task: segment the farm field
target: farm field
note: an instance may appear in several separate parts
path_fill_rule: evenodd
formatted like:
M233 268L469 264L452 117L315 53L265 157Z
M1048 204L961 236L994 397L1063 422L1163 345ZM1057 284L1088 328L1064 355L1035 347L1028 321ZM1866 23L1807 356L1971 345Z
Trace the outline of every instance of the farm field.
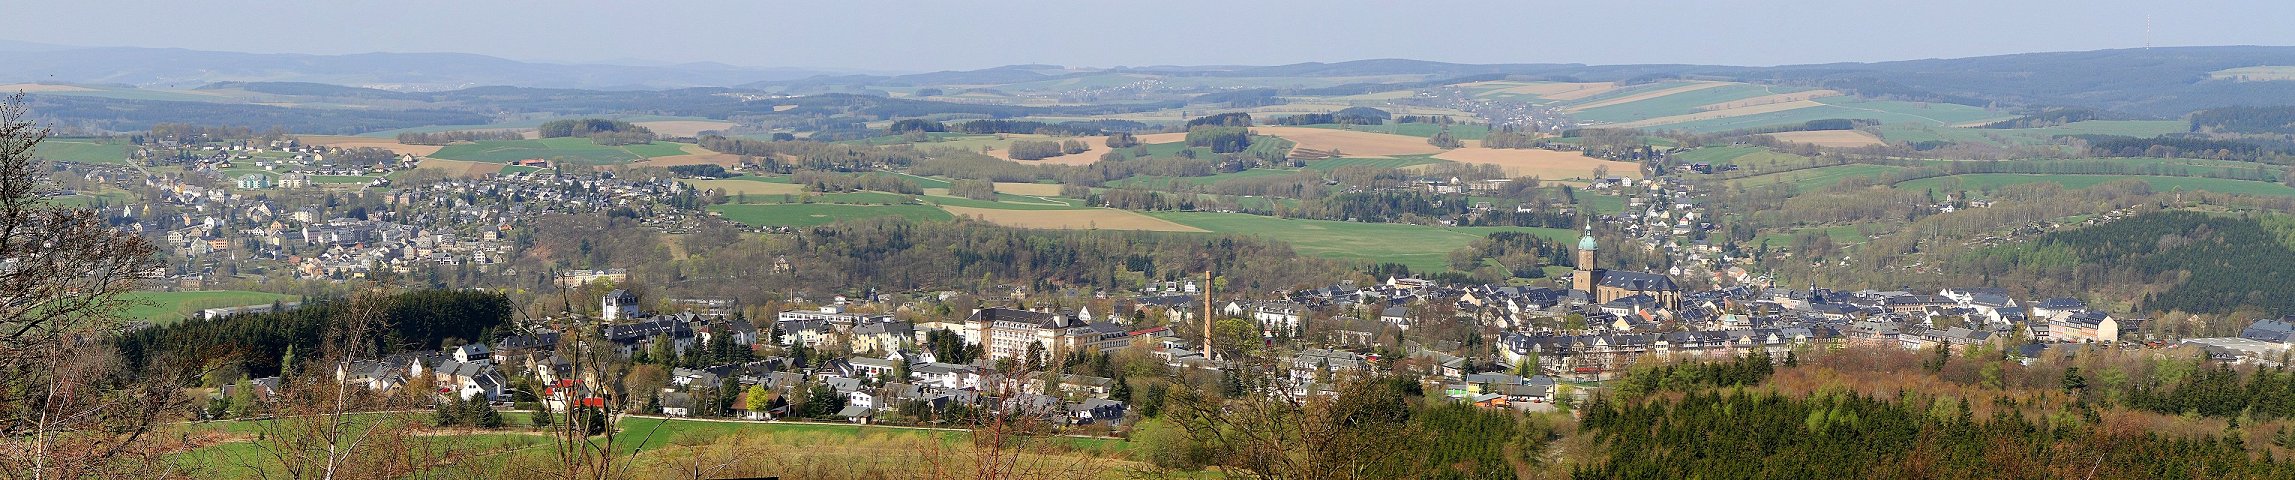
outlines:
M36 146L35 155L53 161L65 161L85 163L127 165L130 146L121 141L96 138L79 138L59 137L46 139Z
M1875 119L1886 125L1899 123L1944 126L2014 118L2011 114L1989 111L1981 108L1954 104L1861 99L1852 97L1828 97L1808 100L1821 105L1725 118L1717 118L1649 126L1656 129L1685 131L1699 133L1801 123L1821 119Z
M148 291L130 292L122 295L130 304L122 313L128 320L143 321L164 324L179 321L204 309L266 304L276 301L293 301L296 297L288 295L261 292L220 290L216 291Z
M839 221L883 217L900 217L915 221L930 221L949 220L954 217L937 207L921 205L898 205L868 206L821 204L744 204L740 205L719 205L708 207L712 212L716 212L727 219L753 226L789 226L798 227L822 225Z
M946 148L980 153L1000 159L1010 160L1009 151L1011 144L1016 141L1051 141L1078 140L1084 142L1090 149L1082 153L1064 155L1035 160L1013 160L1019 162L1071 165L1087 165L1097 162L1102 154L1108 151L1105 136L1059 136L1032 134L1005 134L1002 139L995 135L945 134L933 134L934 141L910 143L916 147L922 149ZM1185 133L1138 134L1136 138L1144 145L1167 144L1181 145L1185 138ZM874 137L857 143L882 144L909 143L898 136ZM990 150L982 153L983 146Z
M1914 190L1924 189L1951 190L1966 190L1980 194L2003 186L2034 183L2054 183L2069 189L2079 189L2126 179L2139 179L2151 185L2154 191L2180 190L2270 196L2295 196L2295 187L2277 183L2211 178L2110 175L2086 175L2064 174L2045 175L2023 174L1969 174L1912 180L1897 184L1896 188Z
M1195 185L1209 185L1229 180L1250 178L1284 176L1296 174L1298 170L1263 168L1196 177L1146 176L1137 176L1110 182L1110 186L1121 187L1139 186L1154 188L1163 188L1177 183ZM1310 161L1309 166L1318 162Z
M1146 215L1217 233L1262 236L1290 243L1300 253L1335 259L1401 263L1415 270L1440 271L1447 269L1447 254L1493 232L1508 231L1534 232L1557 241L1575 240L1575 233L1569 230L1522 227L1435 227L1415 225L1291 219L1246 214L1201 212L1153 212Z
M500 172L504 169L505 165L498 163L477 162L439 159L433 158L423 158L417 165L417 169L439 170L446 172L451 176L468 178Z
M749 179L755 177L740 177L731 179L682 179L678 181L703 189L723 189L727 195L741 194L754 195L769 195L798 194L804 191L802 186L789 183L784 179L780 182L775 182Z
M678 144L683 154L652 157L629 165L639 167L664 167L684 165L712 164L727 167L734 167L740 165L740 155L712 152L696 145L684 144Z
M1727 86L1733 84L1726 82L1663 82L1652 88L1629 91L1621 95L1599 97L1586 102L1577 103L1563 108L1564 113L1577 113L1617 105L1622 105L1705 89Z
M1047 196L1043 197L1020 196L1007 193L999 193L995 201L978 200L948 195L939 189L927 189L927 196L921 199L934 205L999 210L1078 210L1091 208L1080 200Z
M1876 177L1901 170L1901 167L1865 164L1849 164L1828 166L1746 177L1731 181L1732 184L1749 188L1781 183L1793 185L1798 189L1804 191L1824 188L1847 178L1868 177Z
M1702 84L1708 86L1686 89L1673 89L1645 94L1654 95L1637 100L1596 107L1581 107L1572 115L1579 120L1616 123L1720 110L1709 106L1724 105L1783 94L1798 97L1805 97L1809 95L1792 95L1793 89L1746 84ZM1745 106L1780 102L1779 101L1749 103Z
M1401 168L1420 165L1426 165L1447 162L1428 156L1401 156L1389 158L1338 158L1307 161L1304 169L1327 172L1349 166L1366 166L1382 168Z
M635 125L649 129L659 135L671 137L697 137L702 131L723 130L738 125L732 122L699 120L660 120L656 121L633 122Z
M365 147L382 148L400 154L411 154L419 156L431 156L445 147L433 145L413 145L400 143L393 139L389 139L358 136L308 135L298 135L296 139L307 144L345 148L358 148Z
M1279 137L1296 143L1297 148L1324 151L1339 151L1342 156L1377 157L1432 154L1443 150L1427 143L1425 138L1401 135L1321 128L1286 126L1264 126L1251 128L1254 133Z
M1386 123L1379 125L1351 125L1325 124L1303 125L1302 127L1391 134L1417 137L1422 139L1431 137L1445 127L1449 128L1453 137L1463 140L1480 140L1487 137L1490 130L1488 125L1476 123L1464 123L1445 125L1422 123Z
M1597 169L1606 169L1606 175L1638 178L1642 176L1639 164L1593 158L1574 151L1557 151L1541 149L1498 149L1471 147L1442 152L1432 158L1462 163L1496 165L1505 170L1508 176L1535 176L1545 179L1592 179Z
M500 140L448 145L429 155L436 158L495 163L507 163L519 160L536 158L579 165L618 165L656 157L687 155L681 144L662 142L640 145L610 146L599 145L586 138L569 138L532 140Z
M2189 131L2189 122L2177 120L2093 120L2049 127L2026 129L1993 129L1954 127L1925 124L1884 124L1873 129L1886 141L1914 143L1933 141L1996 145L2036 145L2048 143L2056 135L2120 135L2136 137L2149 137Z
M994 182L994 188L996 192L1032 196L1056 196L1060 194L1061 184L1003 182Z
M1780 141L1810 144L1821 147L1848 148L1886 145L1885 141L1871 133L1855 130L1826 130L1822 131L1808 131L1786 132L1767 135Z
M1023 228L1080 230L1085 229L1108 230L1129 230L1179 232L1205 232L1205 230L1130 211L1105 208L1050 210L1021 210L957 206L942 204L941 208L959 217L970 218L1006 226Z

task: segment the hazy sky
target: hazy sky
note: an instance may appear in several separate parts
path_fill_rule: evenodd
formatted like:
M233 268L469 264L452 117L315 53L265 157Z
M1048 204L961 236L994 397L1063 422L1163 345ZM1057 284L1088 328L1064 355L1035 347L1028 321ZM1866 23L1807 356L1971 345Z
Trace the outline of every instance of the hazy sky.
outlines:
M0 9L12 22L0 38L65 45L167 47L231 51L312 53L461 52L555 62L712 61L736 65L922 71L1040 62L1075 66L1247 64L1262 65L1375 58L1409 58L1468 63L1687 63L1753 65L1889 60L2147 46L2251 44L2295 46L2295 1L2159 0L1790 0L1369 1L1247 0L1120 2L1062 1L830 1L806 2L526 0L8 0Z

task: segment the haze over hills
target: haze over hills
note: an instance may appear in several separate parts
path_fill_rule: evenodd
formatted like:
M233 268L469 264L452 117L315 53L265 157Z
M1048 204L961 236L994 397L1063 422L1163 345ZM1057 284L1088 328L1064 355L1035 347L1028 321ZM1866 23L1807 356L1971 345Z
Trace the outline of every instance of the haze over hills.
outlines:
M742 67L709 62L654 66L538 63L461 53L375 53L340 55L271 54L121 47L71 47L22 42L0 42L0 61L12 65L0 81L124 85L152 88L192 88L215 82L307 82L402 91L443 91L482 86L507 86L609 90L652 90L697 87L728 87L792 93L866 92L873 88L955 85L998 85L1114 74L1211 78L1322 78L1357 83L1391 83L1406 79L1433 81L1477 77L1604 82L1636 82L1672 78L1811 86L1865 96L1986 106L2080 106L2156 118L2174 117L2196 109L2237 104L2287 102L2285 84L2213 77L2210 73L2240 67L2295 65L2295 47L2259 46L2176 47L2017 54L1967 58L1772 66L1680 65L1466 64L1400 59L1384 59L1263 66L1167 66L1092 68L1049 65L1012 65L975 70L883 75L789 67Z

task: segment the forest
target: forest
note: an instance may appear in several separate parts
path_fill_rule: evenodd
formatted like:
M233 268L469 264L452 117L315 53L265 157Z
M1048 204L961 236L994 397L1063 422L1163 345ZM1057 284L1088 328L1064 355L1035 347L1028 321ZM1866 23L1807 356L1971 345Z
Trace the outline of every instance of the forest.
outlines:
M212 362L229 362L255 377L277 375L281 360L290 351L321 352L328 328L347 315L356 315L349 300L317 299L292 310L191 320L135 330L121 335L113 341L130 368L161 375L195 374L200 367L213 367ZM453 343L493 341L498 327L510 321L511 303L506 295L478 291L418 290L392 295L383 302L380 315L388 327L363 347L384 354L406 351L432 351ZM186 359L209 359L185 364Z
M2032 275L2056 275L2094 279L2117 278L2163 285L2165 291L2147 294L2135 307L2140 311L2173 311L2220 314L2247 307L2278 314L2295 314L2295 279L2282 273L2295 271L2295 247L2287 241L2295 230L2295 222L2275 220L2270 228L2257 219L2183 211L2168 211L2135 216L2097 226L2051 233L2029 244L1999 247L1979 253L1986 265Z
M625 121L592 118L553 121L542 124L538 128L539 135L543 138L578 137L591 137L597 144L610 146L614 145L647 144L656 139L656 135L649 129Z
M2191 132L2250 134L2295 134L2295 106L2236 106L2201 110L2190 114Z

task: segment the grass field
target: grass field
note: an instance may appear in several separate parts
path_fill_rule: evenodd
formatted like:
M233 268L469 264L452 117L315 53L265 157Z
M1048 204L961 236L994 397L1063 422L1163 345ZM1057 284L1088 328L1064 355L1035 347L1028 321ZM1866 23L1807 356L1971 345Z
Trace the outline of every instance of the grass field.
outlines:
M740 194L755 195L795 195L803 192L803 187L790 183L784 178L777 182L754 177L737 177L732 179L682 179L678 181L703 189L722 189L728 195Z
M838 221L882 217L899 217L917 221L937 221L954 219L952 215L939 208L925 205L898 205L870 206L817 204L771 204L719 205L708 207L712 211L720 214L726 219L753 226L791 226L798 227L822 225Z
M1434 227L1414 225L1290 219L1256 215L1202 212L1155 212L1148 215L1216 233L1261 236L1290 243L1299 253L1335 259L1401 263L1415 270L1441 271L1447 269L1446 254L1492 232L1509 231L1533 232L1558 241L1567 241L1577 238L1570 230L1520 227Z
M536 140L498 140L450 145L440 149L430 156L443 159L498 163L507 163L519 160L537 158L578 165L615 165L643 160L647 158L686 155L681 144L662 142L641 145L607 146L599 145L586 138L567 137Z
M203 309L266 304L276 301L293 301L295 297L288 295L261 292L241 291L178 291L170 292L149 291L145 292L131 292L123 295L131 304L122 314L129 319L164 324L181 320Z
M2272 196L2295 196L2295 187L2275 183L2209 178L2111 175L2079 175L1969 174L1921 179L1896 184L1897 188L1914 190L1927 189L1950 190L1966 190L1980 194L2003 186L2043 182L2059 184L2069 189L2078 189L2126 179L2140 179L2150 184L2155 191L2177 190Z
M1886 145L1882 139L1870 133L1856 130L1826 130L1822 131L1803 131L1769 134L1769 136L1780 141L1809 144L1821 147L1847 148Z
M41 141L34 152L37 156L53 161L68 161L73 162L123 165L128 163L129 146L121 141L96 138L50 138Z
M1925 124L1884 124L1874 129L1887 141L1915 143L1929 141L1999 145L2035 145L2048 143L2052 137L2060 135L2120 135L2136 137L2149 137L2189 131L2189 122L2177 120L2095 120L2034 129L1991 129L1954 127Z
M1023 210L956 206L943 204L942 208L957 216L971 218L1011 227L1044 229L1097 230L1126 230L1184 232L1204 232L1204 230L1132 211L1104 208L1041 210Z
M1900 170L1902 167L1864 164L1850 164L1829 166L1741 178L1730 183L1751 188L1778 183L1792 184L1800 191L1822 189L1847 178L1866 177L1876 177Z

